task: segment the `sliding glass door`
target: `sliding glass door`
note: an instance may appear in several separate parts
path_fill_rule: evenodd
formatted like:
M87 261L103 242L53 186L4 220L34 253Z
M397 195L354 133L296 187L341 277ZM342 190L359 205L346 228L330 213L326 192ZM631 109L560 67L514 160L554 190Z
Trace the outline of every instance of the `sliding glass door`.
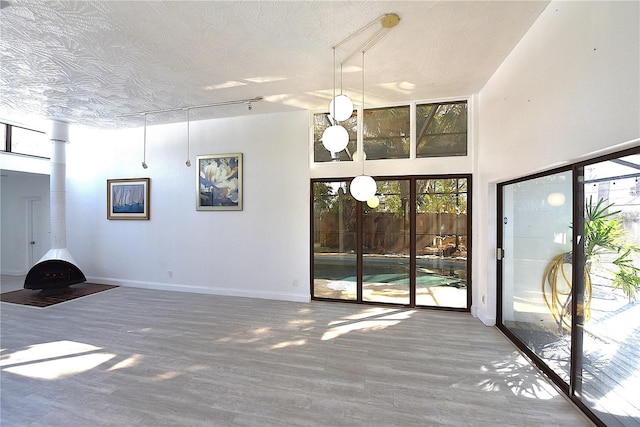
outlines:
M500 252L502 263L502 303L500 317L502 324L521 341L556 374L568 383L571 351L571 340L568 331L570 327L572 267L571 261L572 185L572 171L562 171L557 173L507 185L502 187L502 211L501 215L502 241Z
M611 425L640 425L640 401L636 397L640 391L640 305L636 302L640 294L640 149L635 149L577 164L566 168L501 184L498 191L499 199L498 253L499 291L498 326L522 349L596 422Z
M329 181L325 182L313 182L312 187L314 208L312 212L313 232L313 252L314 278L313 297L352 300L357 300L357 258L355 253L357 246L357 223L358 207L356 201L348 194L348 183L344 181Z
M453 307L462 308L470 306L467 284L469 236L468 231L468 180L464 178L452 178L448 179L416 179L416 235L416 305Z
M409 199L409 180L377 180L377 204L363 204L363 237L362 300L368 302L385 302L406 305L410 304L410 230Z
M313 298L375 303L388 303L409 306L422 306L469 310L470 302L469 270L471 247L468 232L470 225L468 192L471 178L465 175L442 177L405 177L376 179L377 187L376 200L365 203L356 202L348 192L350 180L317 180L312 182L313 202L312 230L313 236L312 278L311 289Z
M576 356L580 364L577 378L576 395L601 419L608 425L640 425L640 326L640 305L637 301L640 295L640 154L624 155L583 166L584 242L585 279L584 322L578 331L582 332L580 354Z

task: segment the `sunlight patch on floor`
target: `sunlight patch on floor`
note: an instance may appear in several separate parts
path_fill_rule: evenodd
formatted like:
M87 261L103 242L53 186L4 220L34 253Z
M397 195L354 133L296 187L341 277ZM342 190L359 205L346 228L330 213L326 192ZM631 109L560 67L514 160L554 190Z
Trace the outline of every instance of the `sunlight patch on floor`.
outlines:
M331 326L349 322L353 320L357 320L369 318L369 317L392 313L399 311L401 309L394 309L379 307L372 307L363 310L358 313L353 314L348 316L344 316L342 319L329 322L329 326Z
M116 357L114 353L101 352L102 348L88 344L64 340L32 345L26 349L3 355L0 359L0 365L3 371L32 378L52 380L67 377L88 371Z
M65 340L31 345L26 349L3 355L0 359L0 367L4 366L43 360L83 353L101 350L102 348L87 344Z
M3 369L4 371L23 376L39 379L55 380L79 374L90 370L110 360L117 355L109 353L92 353L78 356L65 357L61 359L29 363L25 365L14 366Z
M414 310L391 309L379 307L373 307L356 314L348 316L340 320L329 322L330 327L323 335L321 339L324 341L334 339L349 332L360 331L372 331L384 329L398 324L403 320L410 318L412 314L417 311Z
M140 363L144 356L143 356L139 354L134 354L126 359L120 362L119 362L107 370L108 371L114 371L116 370L129 368L135 366Z
M258 327L246 331L242 331L236 332L229 336L218 339L218 342L232 343L247 344L256 342L270 337L273 333L270 327Z
M273 350L280 349L293 346L302 346L306 344L308 340L304 339L297 339L299 340L294 340L284 341L270 346L269 349Z
M507 360L494 362L489 366L483 365L480 370L487 373L490 378L480 381L477 385L484 391L499 391L504 387L510 390L514 395L532 399L547 400L557 397L558 393L554 387L544 379L544 378L520 353L515 352Z
M152 380L159 381L163 381L173 379L183 374L179 373L181 372L172 371L168 371L157 375L152 378Z

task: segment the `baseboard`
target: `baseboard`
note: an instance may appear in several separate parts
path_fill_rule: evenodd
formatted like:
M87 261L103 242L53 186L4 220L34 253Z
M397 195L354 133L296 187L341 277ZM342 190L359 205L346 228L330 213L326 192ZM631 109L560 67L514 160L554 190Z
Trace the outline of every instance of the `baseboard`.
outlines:
M0 273L1 275L14 276L23 276L27 274L28 272L28 270L10 270L3 269Z
M119 279L103 277L87 276L87 281L99 284L112 284L127 287L134 287L138 288L160 290L218 295L254 298L308 303L310 300L310 296L285 293L263 292L252 290L245 290L239 289L203 287L188 285L163 283L159 282L137 281Z
M480 316L479 314L478 318L482 321L484 325L489 326L495 326L496 324L496 318L492 316Z

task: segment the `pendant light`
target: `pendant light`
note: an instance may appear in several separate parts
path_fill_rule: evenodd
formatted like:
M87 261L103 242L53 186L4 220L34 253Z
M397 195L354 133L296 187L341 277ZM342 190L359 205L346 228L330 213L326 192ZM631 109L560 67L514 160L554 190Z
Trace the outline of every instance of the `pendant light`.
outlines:
M336 51L334 46L333 51L334 75L334 80L333 97L329 107L330 114L329 115L332 125L326 128L324 131L321 139L324 147L330 152L335 153L342 151L347 147L349 140L349 136L347 130L337 122L341 119L337 119L336 114L337 112L340 117L343 117L344 99L338 101L336 95ZM351 116L353 105L349 114L349 118ZM334 104L337 110L334 113Z
M329 106L329 119L331 123L324 131L321 139L323 144L328 151L335 153L341 151L347 147L349 140L348 132L338 122L347 120L353 115L353 103L349 97L342 93L342 68L344 63L355 54L360 51L364 52L372 47L385 37L388 32L396 26L400 19L398 15L394 13L390 13L382 15L348 36L333 47L334 83L333 96ZM381 28L372 35L357 49L350 55L341 62L341 88L340 95L336 96L336 49L354 38L363 34L376 24L380 22Z
M369 207L374 209L378 207L380 202L379 197L376 195L374 195L374 196L367 200L367 204Z
M361 202L366 202L374 197L377 189L377 184L373 178L364 174L365 157L363 153L362 164L362 175L355 177L352 181L350 187L350 192L355 199ZM360 133L362 136L364 146L364 130L365 88L365 82L364 78L365 74L365 52L363 49L362 54L362 112Z
M190 109L187 109L187 155L187 159L185 163L187 167L191 167L190 156Z
M344 121L348 119L352 116L354 106L352 100L345 94L343 94L343 62L340 65L340 95L335 96L332 100L329 105L329 113L335 120L340 121ZM334 71L335 69L335 46L334 49Z
M146 143L147 123L147 114L144 114L144 122L143 151L143 156L142 167L147 170L148 166L146 163Z
M377 189L377 185L375 180L371 177L363 174L354 178L351 183L350 190L352 196L358 201L365 202L369 200L374 197Z
M352 116L354 106L352 100L345 94L343 94L343 63L340 66L340 94L333 98L329 105L329 113L335 120L340 121L344 121L348 119ZM334 70L335 68L335 47L334 49Z
M348 119L352 116L353 112L353 103L349 97L344 94L340 94L335 97L330 103L329 108L330 115L338 121L344 121Z
M343 150L348 145L349 137L347 130L342 126L338 124L334 124L326 128L322 136L322 141L323 145L326 149L332 153L337 153Z

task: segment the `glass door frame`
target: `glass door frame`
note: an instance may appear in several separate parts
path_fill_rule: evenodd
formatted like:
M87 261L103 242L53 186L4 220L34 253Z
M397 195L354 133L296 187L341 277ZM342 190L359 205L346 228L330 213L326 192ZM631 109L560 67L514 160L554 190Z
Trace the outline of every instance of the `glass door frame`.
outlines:
M640 147L634 147L576 163L503 182L497 184L496 237L496 280L497 292L496 315L496 327L523 353L592 421L597 425L605 426L604 422L589 408L582 398L584 341L584 297L585 281L584 268L586 263L583 239L585 220L585 167L639 153ZM571 278L572 282L571 295L572 300L571 309L575 315L571 315L571 343L569 377L568 384L517 336L505 325L503 317L503 272L503 258L510 255L503 252L504 242L503 224L504 210L504 188L510 185L568 171L572 174L572 192L571 196L572 210L572 269Z
M363 300L362 290L363 286L364 254L364 215L363 202L356 201L356 213L357 247L355 252L356 258L357 290L356 299L343 299L314 296L314 265L315 261L314 244L314 223L315 219L314 206L314 184L326 182L350 182L354 177L318 178L310 179L310 295L312 300L365 304L398 306L414 308L424 308L451 311L470 312L472 303L472 213L472 174L441 174L435 175L382 176L373 178L382 181L409 181L409 225L410 229L409 238L409 267L410 271L409 282L409 304L400 304L389 302L379 302ZM467 247L466 272L466 307L461 308L455 307L424 305L416 305L417 233L417 213L416 202L417 196L416 181L421 180L446 180L448 179L466 179L467 208L466 213Z
M496 261L497 294L496 313L496 326L524 353L566 394L570 394L569 385L517 336L504 324L503 309L504 300L503 295L503 276L504 272L503 263L504 258L511 255L504 252L504 202L504 187L564 172L572 172L572 190L575 194L576 186L575 172L571 166L567 166L546 171L511 180L497 184L497 203L496 228L497 232L496 241L497 246ZM571 202L573 206L572 221L576 224L576 203L580 203L577 197L572 196ZM573 245L572 256L572 265L576 265L576 256L575 245ZM572 283L576 283L576 272L579 268L572 268ZM580 227L573 227L572 242L576 241L576 231ZM572 297L572 310L575 314L577 300ZM571 352L573 353L574 345L572 336ZM571 354L572 362L575 355ZM571 322L575 322L574 315ZM572 369L575 363L571 362ZM572 329L576 325L572 324Z

